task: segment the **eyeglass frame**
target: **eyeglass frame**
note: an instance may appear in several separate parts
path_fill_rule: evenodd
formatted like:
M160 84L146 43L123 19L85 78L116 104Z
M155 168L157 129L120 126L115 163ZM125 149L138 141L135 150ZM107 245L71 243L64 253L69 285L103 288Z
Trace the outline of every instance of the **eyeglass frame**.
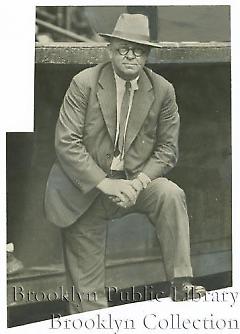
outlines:
M120 47L116 48L116 49L120 55L125 56L129 53L130 49L135 57L140 57L147 54L147 50L143 49L145 48L137 47ZM141 50L141 53L140 54L136 54L136 49L139 50ZM120 52L121 49L125 49L126 52Z

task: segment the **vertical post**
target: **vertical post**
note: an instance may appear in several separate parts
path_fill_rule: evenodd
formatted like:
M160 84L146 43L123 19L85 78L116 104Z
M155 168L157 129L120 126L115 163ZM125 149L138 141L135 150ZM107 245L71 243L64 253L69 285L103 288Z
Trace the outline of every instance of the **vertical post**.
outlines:
M57 25L61 27L65 26L64 25L64 10L63 6L58 6L57 9Z
M71 20L72 8L71 6L67 6L66 8L65 17L65 29L70 30L71 30Z

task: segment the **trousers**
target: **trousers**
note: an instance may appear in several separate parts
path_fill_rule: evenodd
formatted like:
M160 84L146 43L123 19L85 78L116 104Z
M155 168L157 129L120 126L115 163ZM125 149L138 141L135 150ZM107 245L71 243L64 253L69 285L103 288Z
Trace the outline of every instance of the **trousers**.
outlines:
M154 180L145 189L141 191L134 206L126 209L118 206L103 194L99 195L88 210L73 224L66 228L62 229L63 250L68 290L74 292L75 296L69 303L69 310L70 314L78 313L107 307L108 303L105 291L105 262L106 244L107 226L109 219L118 218L134 212L138 212L146 215L150 223L154 226L160 245L166 276L168 280L178 277L192 277L192 269L190 255L189 219L188 218L186 202L184 191L174 183L166 178L162 177Z

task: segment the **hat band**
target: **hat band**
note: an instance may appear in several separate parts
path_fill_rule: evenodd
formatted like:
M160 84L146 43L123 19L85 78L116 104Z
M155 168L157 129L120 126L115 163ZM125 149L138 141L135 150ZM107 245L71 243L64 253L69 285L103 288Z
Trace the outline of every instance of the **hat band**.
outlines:
M148 35L136 34L127 34L127 35L123 32L116 30L115 29L112 35L118 37L115 35L119 35L117 36L127 39L133 39L141 41L145 41L149 42L149 37Z

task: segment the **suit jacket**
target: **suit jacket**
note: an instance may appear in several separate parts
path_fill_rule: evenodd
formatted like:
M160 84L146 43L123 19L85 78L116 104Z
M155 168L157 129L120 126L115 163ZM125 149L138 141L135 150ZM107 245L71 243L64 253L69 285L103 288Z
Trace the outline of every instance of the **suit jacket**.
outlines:
M114 75L111 63L105 63L82 71L74 77L66 94L60 112L56 127L55 144L57 159L50 172L47 184L45 199L45 209L47 218L58 226L65 227L75 222L89 207L99 193L95 186L110 173L110 168L113 156L116 125L116 89ZM128 179L134 178L139 172L143 172L152 179L163 176L176 164L178 156L179 115L173 86L161 76L148 69L144 68L140 75L138 82L139 89L135 92L126 134L124 166Z

